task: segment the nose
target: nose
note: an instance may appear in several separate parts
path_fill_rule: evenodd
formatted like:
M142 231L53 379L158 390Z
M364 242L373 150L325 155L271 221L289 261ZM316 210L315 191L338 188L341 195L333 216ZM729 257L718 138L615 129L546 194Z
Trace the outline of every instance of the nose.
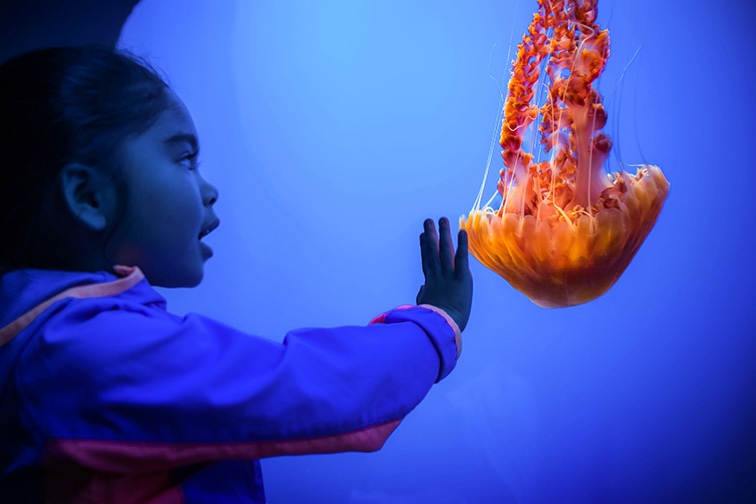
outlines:
M203 180L202 185L202 196L203 204L208 207L213 206L216 202L219 196L218 189L214 186L206 181Z

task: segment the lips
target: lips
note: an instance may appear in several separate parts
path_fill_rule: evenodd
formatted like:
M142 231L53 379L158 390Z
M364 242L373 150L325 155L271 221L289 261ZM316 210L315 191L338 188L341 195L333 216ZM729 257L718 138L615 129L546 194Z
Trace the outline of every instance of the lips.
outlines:
M199 239L203 239L202 238L210 233L219 226L221 220L217 219L216 220L212 222L212 223L205 227L203 229L198 236Z

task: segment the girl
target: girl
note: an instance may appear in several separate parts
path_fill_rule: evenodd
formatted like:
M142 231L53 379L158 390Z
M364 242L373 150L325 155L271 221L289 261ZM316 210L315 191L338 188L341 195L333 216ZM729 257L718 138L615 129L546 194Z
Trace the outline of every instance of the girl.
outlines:
M255 337L194 313L181 318L166 311L166 302L151 286L194 287L202 280L204 263L213 253L201 240L220 224L212 208L219 194L197 171L198 138L188 110L153 69L129 56L103 47L45 49L17 57L0 67L0 237L0 502L172 503L177 502L265 502L258 459L274 455L378 450L403 417L420 402L431 386L453 370L471 305L472 281L468 266L466 234L460 232L455 256L447 219L439 221L440 239L431 220L426 221L420 243L425 281L415 307L403 306L380 315L367 326L296 330L287 334L282 344Z

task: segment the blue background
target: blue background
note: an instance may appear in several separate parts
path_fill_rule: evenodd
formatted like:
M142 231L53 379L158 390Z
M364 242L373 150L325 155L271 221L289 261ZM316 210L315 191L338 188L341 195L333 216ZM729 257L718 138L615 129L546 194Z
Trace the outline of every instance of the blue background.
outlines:
M599 1L599 23L610 29L612 56L599 84L610 118L605 130L615 142L609 168L644 162L660 165L672 186L657 224L620 280L605 296L579 307L550 310L537 307L496 274L472 260L475 288L473 310L457 369L410 414L379 453L271 458L262 462L270 503L323 502L334 503L751 502L756 493L756 326L752 156L754 9L748 2ZM193 114L200 135L202 173L219 188L221 227L206 239L216 250L200 287L190 290L162 290L174 312L197 311L275 341L297 327L360 324L397 305L412 303L422 280L418 242L423 218L467 214L475 199L498 128L511 51L521 38L536 7L536 1L263 1L141 0L126 24L119 43L161 67ZM497 147L490 162L494 175L502 165ZM496 189L491 176L485 198Z

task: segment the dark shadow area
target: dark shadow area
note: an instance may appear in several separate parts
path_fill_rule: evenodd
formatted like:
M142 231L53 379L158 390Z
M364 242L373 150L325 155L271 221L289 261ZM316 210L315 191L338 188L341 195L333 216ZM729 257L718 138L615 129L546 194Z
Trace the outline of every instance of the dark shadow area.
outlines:
M100 44L115 45L118 39L123 25L139 0L1 0L0 5L0 64L14 56L32 50L45 47L69 45Z

